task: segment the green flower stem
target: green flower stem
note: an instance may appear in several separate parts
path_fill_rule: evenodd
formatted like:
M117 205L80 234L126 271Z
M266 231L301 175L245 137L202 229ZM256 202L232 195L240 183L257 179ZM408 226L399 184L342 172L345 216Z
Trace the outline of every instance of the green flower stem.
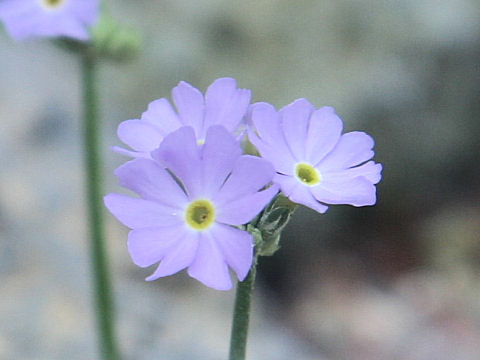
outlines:
M113 301L111 293L111 284L106 253L103 219L103 208L101 184L101 171L102 167L100 145L100 128L98 99L96 85L96 75L97 66L95 54L87 46L82 53L82 69L84 112L84 147L86 174L86 187L91 245L90 246L97 322L101 356L102 360L115 360L119 359L114 328L114 316Z
M236 295L234 308L233 321L231 333L230 348L229 360L244 360L246 355L246 348L248 332L250 314L252 291L253 291L256 274L256 268L257 260L256 255L253 264L248 275L244 281L237 283Z

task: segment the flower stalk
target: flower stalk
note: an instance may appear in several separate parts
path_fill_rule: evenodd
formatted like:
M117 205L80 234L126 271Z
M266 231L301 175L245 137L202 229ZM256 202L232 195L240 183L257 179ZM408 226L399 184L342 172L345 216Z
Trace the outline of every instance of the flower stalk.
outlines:
M113 299L111 293L111 284L105 243L103 213L101 170L102 164L100 146L100 127L98 97L96 85L97 65L95 54L90 47L85 47L82 56L83 101L84 107L84 159L86 171L86 185L90 239L90 248L96 312L96 316L101 357L104 360L115 360L119 359L114 327L114 318Z
M293 203L282 195L277 195L265 209L254 219L246 226L247 231L252 234L255 244L255 253L250 271L247 277L244 281L237 283L236 294L231 335L229 360L244 360L246 355L246 349L252 296L256 274L256 269L259 256L272 256L279 248L279 243L282 231L290 220L298 205Z
M246 355L246 349L248 333L251 305L251 301L256 275L256 267L257 263L256 256L254 262L247 277L244 281L237 283L233 320L231 334L230 347L229 360L244 360Z

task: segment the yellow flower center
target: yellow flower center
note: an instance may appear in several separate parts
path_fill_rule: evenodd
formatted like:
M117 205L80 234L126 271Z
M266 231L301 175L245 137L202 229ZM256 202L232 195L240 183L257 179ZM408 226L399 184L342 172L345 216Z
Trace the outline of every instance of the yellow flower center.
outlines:
M200 200L196 200L190 203L187 209L185 217L187 224L191 227L196 230L203 230L208 228L214 221L216 216L214 206L209 200L201 199Z
M322 178L319 172L312 166L308 164L304 163L298 163L296 166L295 170L295 174L298 180L299 180L303 183L309 186L313 186L317 185L321 182Z
M67 1L65 0L41 0L42 3L45 7L50 9L59 7Z

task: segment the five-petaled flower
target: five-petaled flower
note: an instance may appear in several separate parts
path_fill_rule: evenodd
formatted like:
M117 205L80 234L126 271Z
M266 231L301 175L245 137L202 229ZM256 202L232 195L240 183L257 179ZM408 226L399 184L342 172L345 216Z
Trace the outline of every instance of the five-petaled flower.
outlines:
M157 148L163 138L171 132L183 126L189 126L193 127L198 143L203 144L208 128L213 125L222 125L232 133L236 133L248 109L250 101L250 90L237 88L236 81L231 78L221 78L214 81L208 88L204 97L200 91L182 80L172 91L172 99L179 113L174 111L169 101L163 97L150 103L147 110L142 114L141 119L125 120L118 127L118 136L123 142L131 147L134 151L127 150L119 147L114 147L115 151L133 157L150 157L150 152Z
M266 160L250 155L243 155L239 143L231 133L221 126L212 126L206 131L204 144L199 146L193 127L184 126L165 137L159 147L151 153L151 158L140 158L129 161L115 171L121 185L137 193L140 199L117 194L110 194L105 197L106 206L118 220L131 229L128 238L128 248L133 261L142 268L160 262L159 266L147 280L154 280L160 277L170 275L187 268L190 276L215 289L228 290L232 286L228 266L234 270L239 280L244 280L252 264L253 250L253 236L237 227L252 220L270 201L278 191L278 187L273 185L264 189L270 182L275 173L271 164Z
M88 27L92 26L97 19L99 11L99 0L2 0L0 3L0 20L4 23L7 30L11 37L19 40L30 37L68 37L83 41L88 40L89 36Z
M252 105L249 117L250 126L249 139L258 150L261 156L272 163L277 173L273 181L279 185L282 191L291 201L302 204L322 213L329 208L324 204L349 204L355 206L373 205L376 201L376 184L380 181L382 165L369 160L374 156L373 148L374 140L364 132L351 132L342 134L343 123L331 107L323 107L317 110L306 99L298 99L277 112L269 103L259 103Z

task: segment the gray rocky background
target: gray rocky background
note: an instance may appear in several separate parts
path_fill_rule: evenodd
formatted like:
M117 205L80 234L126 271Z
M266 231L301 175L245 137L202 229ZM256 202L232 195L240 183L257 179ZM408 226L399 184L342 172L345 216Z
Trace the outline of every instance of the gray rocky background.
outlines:
M111 171L126 159L108 150L119 143L114 134L119 121L138 117L152 99L166 97L179 80L186 80L202 90L217 77L234 76L241 87L253 89L253 101L268 101L279 107L304 96L317 106L333 105L344 120L346 130L365 130L376 138L377 161L384 163L384 179L378 187L379 203L371 208L332 207L324 216L302 208L286 231L278 254L261 262L249 346L249 360L385 360L476 360L480 358L480 141L480 3L476 0L328 0L320 1L264 0L260 1L110 0L108 6L116 19L141 30L145 51L135 60L123 65L106 62L101 67L106 192L120 191ZM80 75L76 59L43 40L17 43L1 33L0 37L0 359L18 360L96 359L96 347L85 218L79 111ZM149 283L142 281L150 272L133 266L126 251L126 230L108 214L108 248L113 270L118 319L118 330L125 359L226 359L234 292L216 292L181 274Z

